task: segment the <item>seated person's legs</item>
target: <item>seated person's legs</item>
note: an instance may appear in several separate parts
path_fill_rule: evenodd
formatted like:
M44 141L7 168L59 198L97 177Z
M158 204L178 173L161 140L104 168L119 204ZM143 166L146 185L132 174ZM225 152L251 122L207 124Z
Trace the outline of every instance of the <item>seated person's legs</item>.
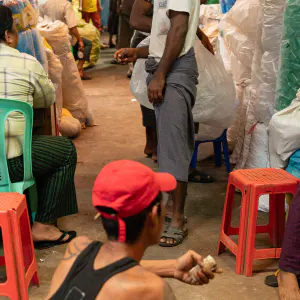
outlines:
M297 194L292 201L290 208L288 219L286 227L280 262L279 266L280 270L278 277L278 281L280 293L280 299L291 300L299 300L300 296L299 285L298 286L297 276L300 276L300 188Z
M38 195L38 209L32 229L33 238L34 242L45 242L36 245L42 247L54 246L46 242L50 241L56 241L62 237L62 233L55 225L59 218L77 213L78 211L75 187L74 182L74 177L77 160L76 148L71 141L63 137L43 136L33 136L32 145L32 160L33 174L36 180ZM12 183L23 179L23 156L8 160L8 165ZM62 242L68 241L76 235L73 231L63 237Z
M89 40L85 38L82 38L82 40L84 44L84 48L83 57L80 57L80 55L78 55L79 49L79 45L77 42L73 48L74 56L74 57L77 62L78 59L78 70L80 74L82 80L87 80L91 79L90 77L86 75L84 71L83 66L85 62L89 62L92 48L92 42Z

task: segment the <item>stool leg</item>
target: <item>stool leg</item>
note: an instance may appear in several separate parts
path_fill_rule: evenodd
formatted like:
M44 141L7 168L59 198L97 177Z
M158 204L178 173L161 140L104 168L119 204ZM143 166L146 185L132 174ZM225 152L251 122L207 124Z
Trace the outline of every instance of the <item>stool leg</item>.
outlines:
M271 195L270 196L270 203L269 224L269 232L271 243L273 247L281 247L281 246L283 239L285 227L285 195L283 194L273 194Z
M224 205L222 221L218 249L218 255L222 254L225 250L225 246L222 242L222 235L224 234L229 235L230 233L232 215L232 211L234 200L235 187L231 184L229 183L228 185L225 203Z
M5 287L0 283L0 295L9 295L10 299L14 300L20 299L19 288L17 276L15 257L15 252L12 232L14 232L11 225L8 212L0 213L0 225L2 232L3 245L5 261L5 266L6 270L7 280Z
M198 148L198 147L200 143L199 142L195 142L195 147L191 163L191 167L192 169L196 169L197 164Z
M226 137L222 142L223 149L225 162L226 168L227 173L230 173L231 171L230 158L227 139Z
M222 159L221 146L221 142L219 141L217 142L213 142L214 147L215 163L216 167L221 167L222 163Z
M277 194L275 195L276 203L276 220L277 220L276 224L274 224L277 228L277 236L276 247L281 247L282 245L285 229L285 195L283 194ZM276 225L277 223L277 227Z
M251 190L250 193L249 215L248 228L248 232L246 250L246 255L245 272L245 276L249 277L252 276L255 245L256 235L256 231L258 212L258 207L259 195L256 194L256 192Z
M19 287L20 294L22 300L24 299L25 300L29 299L28 296L28 288L26 284L26 280L25 275L29 265L30 265L31 261L29 257L27 257L28 253L27 247L29 246L25 244L23 246L22 243L26 243L25 239L22 242L22 237L20 229L23 228L21 229L25 231L27 230L26 225L23 229L24 224L21 220L19 225L19 220L17 215L14 211L10 211L10 214L12 225L14 229L14 246L15 250L18 255L16 255L16 267L18 271ZM22 215L21 218L22 220Z
M248 219L248 213L251 194L251 189L246 191L244 189L243 193L241 205L240 216L239 233L238 244L238 248L236 256L236 274L241 274L243 270L245 251L246 237L247 233Z

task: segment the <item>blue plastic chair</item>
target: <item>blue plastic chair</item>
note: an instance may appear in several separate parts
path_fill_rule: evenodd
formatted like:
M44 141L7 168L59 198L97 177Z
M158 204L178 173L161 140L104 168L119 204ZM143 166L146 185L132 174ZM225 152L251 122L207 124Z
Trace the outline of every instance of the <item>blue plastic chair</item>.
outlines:
M231 171L230 159L228 147L227 136L227 128L218 139L212 140L200 141L196 141L195 146L195 148L193 156L191 163L191 168L195 169L197 164L198 148L199 144L211 142L215 145L214 146L215 164L217 167L221 167L222 163L222 149L223 147L223 151L225 160L226 169L227 173L230 173Z
M0 192L16 192L22 194L28 189L29 194L29 198L30 210L32 214L33 220L37 209L37 194L35 182L32 171L32 156L31 158L32 150L32 139L33 117L33 108L27 103L21 101L2 99L0 99ZM24 173L24 178L22 182L11 183L7 162L5 140L5 122L9 114L13 112L19 112L23 114L25 118L25 129L23 151Z

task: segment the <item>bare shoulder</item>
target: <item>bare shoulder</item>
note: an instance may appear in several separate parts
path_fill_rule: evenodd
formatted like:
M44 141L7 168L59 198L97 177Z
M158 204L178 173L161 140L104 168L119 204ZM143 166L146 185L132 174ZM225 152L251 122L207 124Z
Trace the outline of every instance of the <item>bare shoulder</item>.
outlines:
M55 272L52 280L51 285L49 296L52 296L59 288L68 274L72 266L77 258L93 241L87 237L81 236L83 237L78 237L72 240L68 245L64 256L57 268Z

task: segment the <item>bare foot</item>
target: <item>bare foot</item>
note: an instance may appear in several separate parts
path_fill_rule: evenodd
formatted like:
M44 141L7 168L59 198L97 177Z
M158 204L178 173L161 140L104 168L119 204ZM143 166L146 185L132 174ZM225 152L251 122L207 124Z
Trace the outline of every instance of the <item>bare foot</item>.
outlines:
M300 292L298 283L296 275L291 273L280 271L278 275L279 292L280 296L280 300L300 300Z
M49 224L43 224L35 221L32 227L32 234L33 240L34 242L43 241L55 241L61 237L62 233L58 228L53 225ZM65 241L69 238L69 235L65 235L67 236L62 240Z

